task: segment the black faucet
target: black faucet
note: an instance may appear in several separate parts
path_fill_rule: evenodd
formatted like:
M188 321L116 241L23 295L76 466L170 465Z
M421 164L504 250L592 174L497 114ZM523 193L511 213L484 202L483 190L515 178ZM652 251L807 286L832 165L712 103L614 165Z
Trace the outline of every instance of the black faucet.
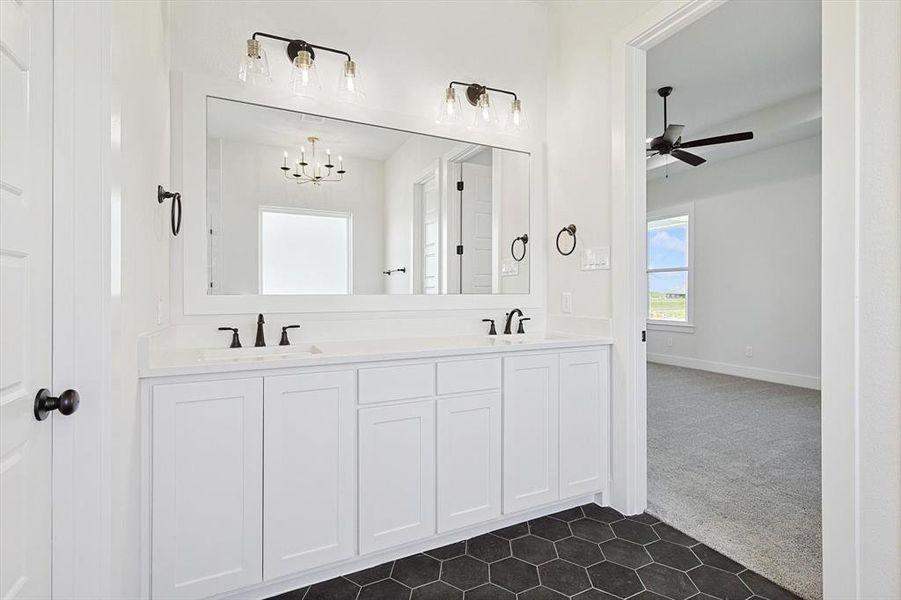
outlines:
M504 334L512 334L511 323L514 316L517 315L523 318L523 314L521 310L516 308L510 312L506 314L506 321L505 325Z
M239 332L238 328L226 327L218 327L219 331L232 331L232 339L229 348L242 348L241 343L239 337Z
M302 327L298 324L293 324L295 325L290 325L282 327L281 338L279 344L281 346L286 346L290 345L290 343L287 330Z
M263 326L265 322L263 315L259 313L257 324L257 330L255 343L255 347L264 347L266 346L264 334L264 330Z

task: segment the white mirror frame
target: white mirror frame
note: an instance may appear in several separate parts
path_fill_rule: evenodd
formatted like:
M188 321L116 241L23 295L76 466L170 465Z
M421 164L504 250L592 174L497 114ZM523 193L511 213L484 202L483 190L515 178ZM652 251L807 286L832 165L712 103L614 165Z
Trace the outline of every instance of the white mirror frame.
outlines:
M545 291L545 242L546 204L545 197L543 140L528 135L514 136L499 133L487 134L465 130L461 127L446 129L424 116L415 116L340 103L336 101L300 98L277 86L262 89L180 73L173 73L171 84L172 112L172 163L173 189L181 190L184 209L182 229L173 246L173 297L179 297L177 265L183 265L182 290L184 315L271 313L307 313L487 309L508 309L512 306L535 309L544 307ZM279 108L451 139L464 135L467 139L459 141L530 153L530 204L529 211L530 293L524 294L412 295L208 295L208 248L206 232L206 146L207 100L209 96Z

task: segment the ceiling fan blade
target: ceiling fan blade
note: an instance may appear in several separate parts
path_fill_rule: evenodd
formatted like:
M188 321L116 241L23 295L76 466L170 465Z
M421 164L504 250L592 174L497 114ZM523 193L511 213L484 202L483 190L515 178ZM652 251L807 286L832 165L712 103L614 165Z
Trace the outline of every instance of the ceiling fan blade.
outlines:
M671 144L674 144L681 136L684 129L684 125L670 124L666 129L662 137L665 140Z
M698 166L707 161L703 158L694 154L677 149L674 149L671 153L672 156L692 166Z
M687 148L711 145L727 143L753 139L753 132L749 131L736 133L706 138L684 142L678 146L682 148Z

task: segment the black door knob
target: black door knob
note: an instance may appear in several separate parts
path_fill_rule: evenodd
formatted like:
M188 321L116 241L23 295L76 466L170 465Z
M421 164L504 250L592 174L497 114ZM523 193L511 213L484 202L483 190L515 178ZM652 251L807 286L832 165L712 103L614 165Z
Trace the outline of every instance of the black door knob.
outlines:
M63 392L59 397L51 397L48 389L42 389L36 394L34 405L34 416L39 421L45 420L53 410L59 410L60 413L67 416L73 414L78 409L80 402L80 398L79 394L76 390L68 389Z

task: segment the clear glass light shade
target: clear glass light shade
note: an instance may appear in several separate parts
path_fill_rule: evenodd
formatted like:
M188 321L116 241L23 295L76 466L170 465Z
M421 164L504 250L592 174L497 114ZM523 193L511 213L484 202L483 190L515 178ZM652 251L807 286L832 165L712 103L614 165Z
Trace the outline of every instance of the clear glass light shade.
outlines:
M343 67L338 83L338 98L343 101L350 102L357 102L362 101L365 97L360 69L354 61L350 60L345 60Z
M440 124L452 124L459 123L462 117L462 110L461 105L454 89L450 87L445 90L445 92L439 106L436 122Z
M266 52L262 47L260 41L253 39L249 39L246 43L246 48L240 64L238 75L239 80L246 84L261 86L268 86L271 82L271 78L268 59Z
M314 95L321 90L321 85L312 55L308 50L299 51L292 64L291 70L290 87L294 94L305 96Z
M512 101L510 113L507 119L506 126L507 130L514 133L525 130L527 125L522 108L521 100L517 98Z
M498 124L498 119L495 109L487 92L483 92L479 97L475 108L472 128L482 130L489 130L497 128Z

